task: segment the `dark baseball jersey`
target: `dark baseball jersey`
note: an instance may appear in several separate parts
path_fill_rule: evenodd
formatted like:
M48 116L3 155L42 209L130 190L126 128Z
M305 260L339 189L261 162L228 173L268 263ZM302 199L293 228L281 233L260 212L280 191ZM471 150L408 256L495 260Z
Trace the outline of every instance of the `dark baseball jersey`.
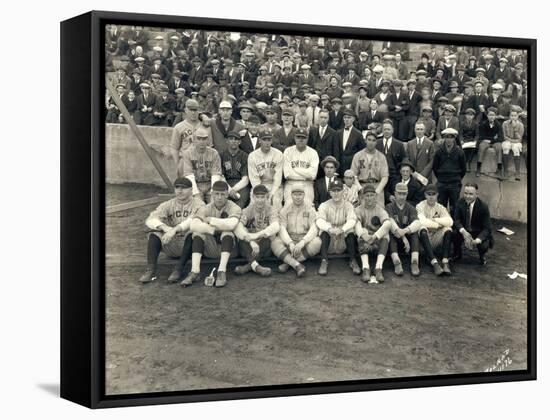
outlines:
M363 228L367 229L370 235L374 234L380 227L384 221L389 220L389 215L383 207L377 203L374 207L368 208L363 205L354 209L358 220Z
M254 203L242 210L240 220L242 224L246 227L249 232L254 233L264 230L265 228L278 221L278 215L276 210L270 205L266 204L263 209L259 209Z
M205 153L199 153L195 146L191 146L188 150L184 151L182 155L183 169L183 176L194 175L196 183L210 183L212 175L221 175L222 174L220 157L217 151L210 147L206 147Z
M390 218L392 218L400 229L404 229L417 219L418 221L418 216L416 208L408 202L405 202L403 209L399 208L396 203L392 202L386 206L386 210Z
M221 162L222 172L228 184L230 180L239 180L243 177L248 175L248 154L245 152L239 149L235 155L232 155L227 149L221 153Z

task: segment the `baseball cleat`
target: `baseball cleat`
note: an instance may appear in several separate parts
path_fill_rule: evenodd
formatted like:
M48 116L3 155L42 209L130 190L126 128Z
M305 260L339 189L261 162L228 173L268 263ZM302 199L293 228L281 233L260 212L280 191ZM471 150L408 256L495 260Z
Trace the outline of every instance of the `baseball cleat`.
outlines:
M370 279L371 275L370 268L363 268L362 270L361 281L368 283Z
M361 274L361 269L355 259L351 259L349 262L349 266L354 274L357 275Z
M443 270L440 265L439 262L436 262L432 265L434 273L437 276L441 276L443 274Z
M151 268L148 268L144 274L139 278L139 282L143 284L146 284L155 281L157 278L155 270Z
M170 275L167 280L168 283L174 283L179 281L181 277L181 272L179 269L175 268Z
M382 269L375 269L375 278L378 283L383 283L385 280L382 271Z
M190 286L194 281L199 279L199 273L190 272L185 278L185 279L180 282L180 286L185 287Z
M257 265L255 270L254 271L258 274L259 274L263 277L267 277L271 275L272 271L270 268L259 265Z
M302 277L305 275L306 271L306 269L304 265L303 264L299 264L296 268L296 276L298 277Z
M250 264L247 263L247 264L236 266L234 270L234 273L238 275L242 275L247 273L251 271L252 269L250 265Z
M226 272L222 271L218 271L216 278L215 285L217 287L224 287L227 283Z
M326 259L322 259L320 265L318 272L318 274L323 276L328 274L328 262Z
M401 262L399 262L394 265L394 271L397 276L402 276L404 273L403 267Z
M284 263L283 263L279 265L278 268L279 273L285 273L289 270L290 266L288 264Z
M412 262L411 263L411 274L416 277L420 275L420 271L418 262L414 261Z
M443 274L446 275L451 276L452 274L450 267L448 262L446 262L442 264L442 266Z

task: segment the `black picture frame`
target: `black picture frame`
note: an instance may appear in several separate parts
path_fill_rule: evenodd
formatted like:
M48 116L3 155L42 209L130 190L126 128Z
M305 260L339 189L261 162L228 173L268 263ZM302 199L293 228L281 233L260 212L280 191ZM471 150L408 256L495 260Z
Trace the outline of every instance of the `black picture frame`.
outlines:
M535 39L526 39L328 26L157 15L94 11L61 22L61 397L91 408L99 408L281 396L440 386L530 380L536 379L536 150L537 44ZM105 377L104 349L105 339L105 254L104 250L105 198L104 122L102 118L105 80L104 65L104 25L109 23L172 27L200 28L214 30L280 33L302 35L377 39L447 44L504 46L527 50L530 90L528 124L530 147L528 167L528 296L527 369L498 372L412 377L404 378L270 386L107 396L104 389Z

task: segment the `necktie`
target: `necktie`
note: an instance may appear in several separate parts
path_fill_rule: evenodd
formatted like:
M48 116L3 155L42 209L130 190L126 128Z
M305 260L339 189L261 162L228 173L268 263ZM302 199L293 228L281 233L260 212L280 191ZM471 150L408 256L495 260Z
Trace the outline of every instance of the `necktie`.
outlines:
M471 204L468 204L467 209L466 219L465 224L465 229L468 231L470 231L471 227Z
M386 138L384 141L384 152L387 156L388 152L388 141Z
M320 138L322 139L324 135L325 129L325 127L320 127Z

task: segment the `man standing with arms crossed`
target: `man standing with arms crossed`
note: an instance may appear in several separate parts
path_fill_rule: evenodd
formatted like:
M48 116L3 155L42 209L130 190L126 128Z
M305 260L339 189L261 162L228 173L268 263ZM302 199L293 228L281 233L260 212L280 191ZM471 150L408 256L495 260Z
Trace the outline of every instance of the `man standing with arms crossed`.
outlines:
M305 192L305 198L309 203L314 203L314 195L313 182L317 176L319 164L319 157L316 151L307 145L308 131L303 128L297 128L295 134L295 145L287 148L284 152L283 172L285 180L284 193L284 199L285 203L291 201L291 192L293 186L301 186Z

